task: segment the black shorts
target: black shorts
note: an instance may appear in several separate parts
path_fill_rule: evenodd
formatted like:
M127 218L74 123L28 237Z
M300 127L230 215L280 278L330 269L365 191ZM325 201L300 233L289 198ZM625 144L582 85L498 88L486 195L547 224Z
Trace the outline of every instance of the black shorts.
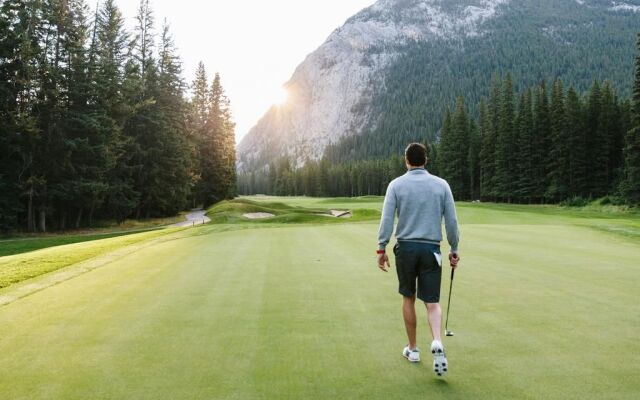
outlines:
M417 298L428 303L438 303L440 296L441 277L441 255L439 245L419 242L401 241L396 244L393 249L395 256L396 267L399 283L399 293L406 297L413 297L416 293L416 280L417 282ZM440 259L439 261L436 254Z

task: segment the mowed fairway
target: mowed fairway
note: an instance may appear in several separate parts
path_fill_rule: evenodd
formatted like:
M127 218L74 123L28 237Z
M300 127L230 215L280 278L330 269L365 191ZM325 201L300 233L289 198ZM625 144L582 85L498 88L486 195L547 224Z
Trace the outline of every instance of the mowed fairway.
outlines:
M395 270L385 275L375 265L377 221L318 224L252 224L229 226L213 225L185 232L182 236L143 248L104 266L0 307L0 399L529 399L633 399L640 394L640 296L640 242L634 234L640 225L637 216L594 219L524 207L504 208L469 204L460 206L462 263L454 282L450 327L457 336L444 340L451 367L446 379L436 379L431 370L424 306L419 308L419 343L423 350L423 362L414 366L400 356L405 342ZM382 200L282 200L297 205L379 208ZM443 275L443 298L447 300L449 267Z

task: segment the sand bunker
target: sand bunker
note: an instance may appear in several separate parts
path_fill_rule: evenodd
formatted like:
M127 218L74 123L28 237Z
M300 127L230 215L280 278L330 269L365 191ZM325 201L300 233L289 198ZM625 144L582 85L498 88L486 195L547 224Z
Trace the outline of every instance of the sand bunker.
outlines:
M350 218L352 217L352 213L350 211L338 210L330 210L330 213L332 217L341 218Z
M276 215L269 213L259 212L257 213L249 213L242 215L246 218L251 219L262 219L274 217Z

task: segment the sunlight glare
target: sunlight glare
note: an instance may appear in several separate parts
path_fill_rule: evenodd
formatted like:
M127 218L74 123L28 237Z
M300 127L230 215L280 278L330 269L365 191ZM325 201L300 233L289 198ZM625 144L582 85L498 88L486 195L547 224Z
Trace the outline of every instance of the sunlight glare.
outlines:
M287 102L289 95L288 91L283 87L279 87L277 91L274 93L273 104L277 106L279 106L283 105Z

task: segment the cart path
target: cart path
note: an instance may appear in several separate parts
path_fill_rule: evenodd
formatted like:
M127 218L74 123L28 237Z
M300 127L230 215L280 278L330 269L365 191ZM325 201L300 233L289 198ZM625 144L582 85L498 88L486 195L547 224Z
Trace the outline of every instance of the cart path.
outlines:
M194 210L185 215L186 221L180 222L169 226L174 227L186 227L195 225L204 224L209 222L212 220L206 216L206 210Z

